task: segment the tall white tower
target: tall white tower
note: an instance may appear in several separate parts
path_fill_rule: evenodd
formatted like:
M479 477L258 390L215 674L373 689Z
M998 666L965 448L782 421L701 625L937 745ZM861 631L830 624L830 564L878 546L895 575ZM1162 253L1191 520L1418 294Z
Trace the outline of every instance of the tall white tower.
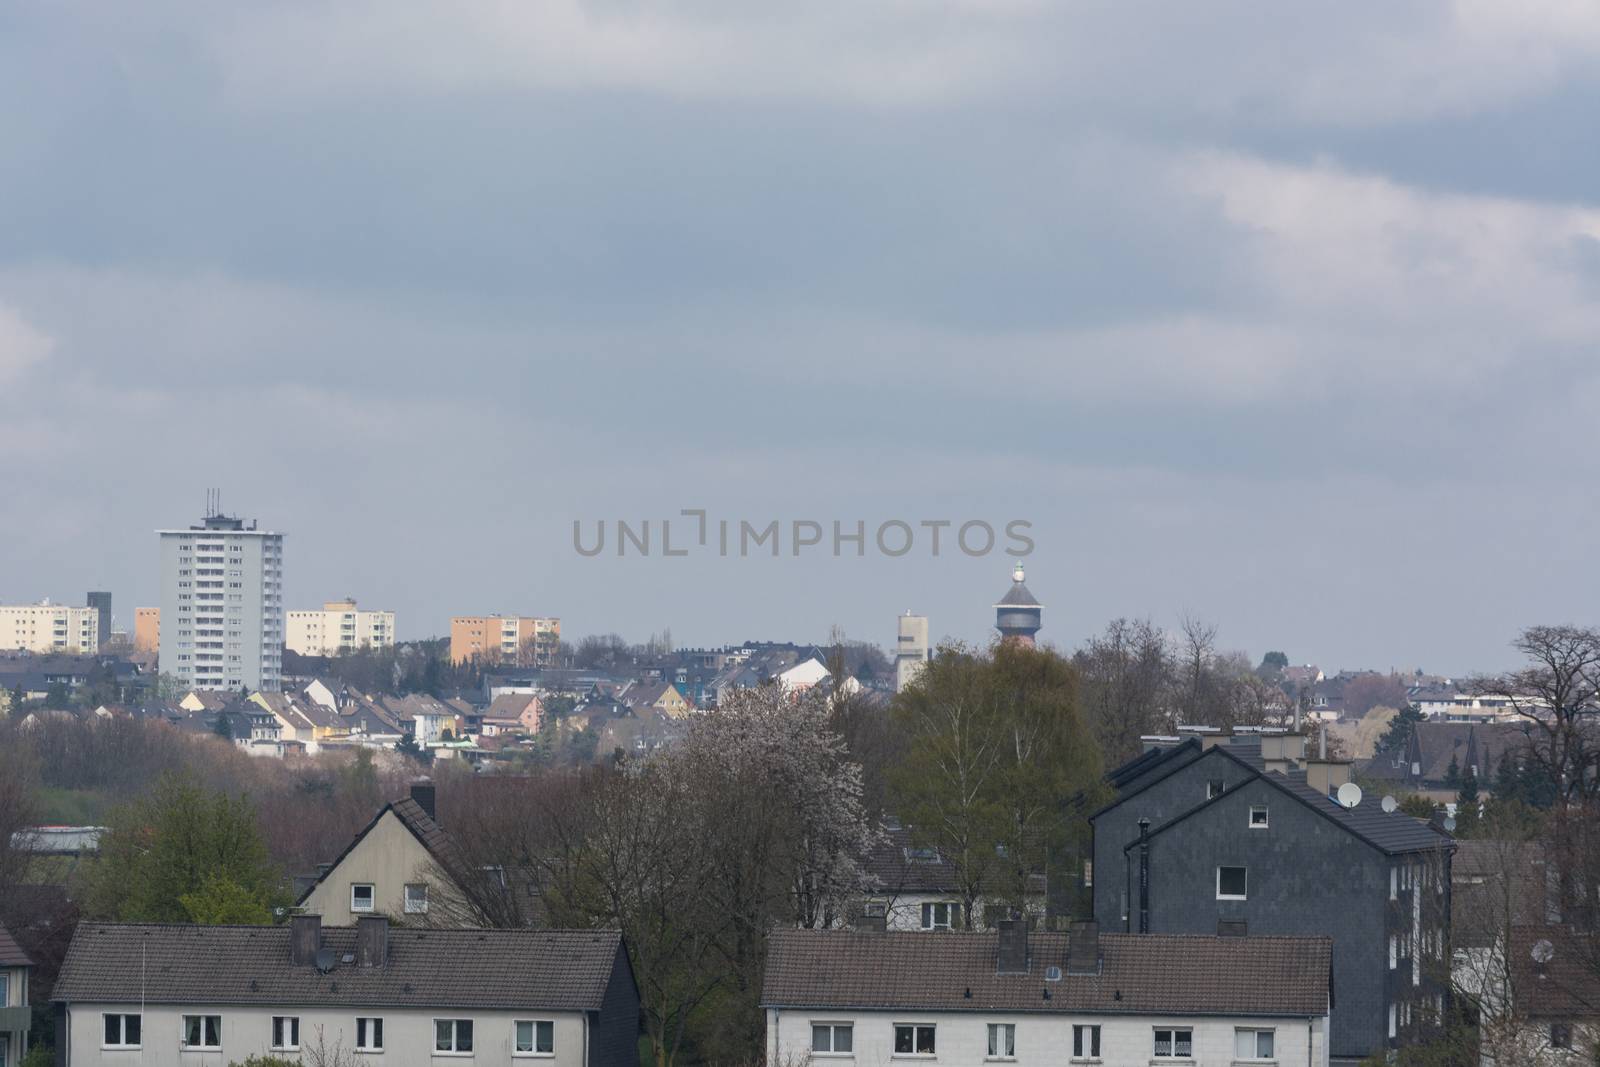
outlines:
M898 631L895 661L896 675L896 692L902 691L919 674L930 657L928 620L926 616L914 615L909 611L898 617Z
M282 533L258 530L255 522L213 513L186 529L159 530L162 566L159 662L161 672L175 676L186 687L204 690L280 690L284 638Z

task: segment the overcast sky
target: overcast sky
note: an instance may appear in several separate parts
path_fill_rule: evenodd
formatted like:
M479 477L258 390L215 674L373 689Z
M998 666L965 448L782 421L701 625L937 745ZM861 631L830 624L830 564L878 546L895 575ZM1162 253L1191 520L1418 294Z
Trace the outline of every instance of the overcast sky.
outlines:
M833 558L830 547L760 558L579 556L571 523L672 518L688 507L737 522L935 520L1033 523L1028 584L1046 605L1044 638L1072 647L1115 615L1211 619L1226 646L1322 664L1458 671L1506 665L1514 631L1532 622L1600 622L1600 357L1600 141L1593 136L1600 10L1586 0L1172 5L1014 0L410 2L20 2L0 6L0 599L80 599L87 588L111 588L120 624L158 597L157 528L198 520L211 485L227 509L284 532L290 608L344 594L397 611L403 638L444 632L453 613L558 614L570 635L670 630L679 645L826 637L831 626L891 646L897 612L928 613L934 635L986 639L1012 560L950 551Z

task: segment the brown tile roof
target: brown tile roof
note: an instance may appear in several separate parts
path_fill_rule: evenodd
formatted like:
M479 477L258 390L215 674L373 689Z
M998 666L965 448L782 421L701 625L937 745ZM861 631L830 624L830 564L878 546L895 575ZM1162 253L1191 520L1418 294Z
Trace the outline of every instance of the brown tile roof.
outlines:
M1552 1019L1594 1019L1600 1016L1600 944L1592 937L1565 927L1532 925L1513 927L1508 961L1511 969L1518 1013L1531 1018ZM1541 942L1548 942L1548 961L1541 965L1534 959L1533 948Z
M370 822L358 832L336 859L313 881L309 882L296 903L303 903L317 886L333 875L348 854L375 828L385 815L392 812L401 823L413 833L444 874L461 884L471 869L456 841L409 796L384 806Z
M52 995L56 1001L239 1004L331 1004L357 1006L567 1010L598 1010L619 955L620 933L602 930L535 930L389 929L387 966L363 969L343 960L355 954L356 932L353 927L323 927L322 942L339 961L329 974L290 963L289 926L268 927L85 923L78 927Z
M33 962L4 927L0 925L0 966L33 966Z
M785 929L771 934L761 1003L774 1007L943 1011L1015 1011L1288 1016L1321 1015L1329 1009L1332 941L1325 938L1102 934L1100 973L1046 980L1047 967L1066 969L1068 934L1032 933L1028 974L996 974L997 936L994 932L923 933Z

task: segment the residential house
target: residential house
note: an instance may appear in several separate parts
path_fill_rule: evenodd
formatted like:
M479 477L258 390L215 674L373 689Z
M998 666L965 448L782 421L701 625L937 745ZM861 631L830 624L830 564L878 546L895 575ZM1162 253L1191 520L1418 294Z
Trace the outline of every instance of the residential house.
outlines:
M534 734L540 730L543 703L536 694L505 693L495 699L481 713L483 732L492 735L516 732Z
M229 692L208 690L191 690L179 700L178 705L191 714L221 711L233 697Z
M669 681L660 681L631 686L622 699L631 708L649 707L672 719L683 718L692 710L692 706L675 684Z
M1330 1033L1332 943L1327 937L1241 937L1099 934L1094 922L1075 924L1070 933L1029 933L1026 921L1005 920L996 931L954 933L932 938L900 931L779 929L770 933L761 1002L766 1017L766 1063L800 1063L837 1058L870 1065L908 1059L952 1063L1006 1062L1025 1067L1058 1067L1062 1064L1271 1064L1277 1067L1325 1067Z
M1405 745L1390 752L1380 752L1362 765L1361 778L1399 791L1419 793L1438 803L1451 804L1456 800L1462 779L1470 775L1476 778L1480 800L1492 795L1500 762L1508 756L1519 767L1526 759L1525 753L1531 741L1531 723L1437 722L1416 722Z
M869 918L881 917L890 931L944 931L966 927L964 910L967 906L956 867L934 847L916 844L911 830L892 817L886 821L883 839L869 854L864 865L871 884L863 908ZM1046 905L1042 878L1033 885L1026 906L1030 915L1043 916ZM972 926L982 927L986 920L983 898L979 896L972 904Z
M233 1063L269 1056L323 1063L363 1060L395 1067L432 1067L443 1060L461 1059L483 1067L533 1060L559 1067L634 1067L637 1063L638 993L621 935L608 930L398 930L381 916L364 917L352 926L326 927L317 915L302 915L276 927L85 923L78 928L54 991L59 1023L58 1056L61 1067L176 1067Z
M435 818L435 789L431 782L413 783L408 797L385 805L334 861L321 867L317 876L299 887L298 910L321 916L332 925L347 925L364 916L381 914L413 925L460 925L468 919L464 905L480 872L472 872L453 841Z
M34 963L4 927L0 925L0 1067L17 1067L27 1049L27 1041L32 1022L32 1011L29 995L29 979Z
M1442 1017L1448 985L1451 839L1422 821L1385 809L1374 796L1348 808L1332 796L1349 778L1349 763L1305 758L1302 735L1197 736L1155 747L1108 775L1116 797L1093 815L1093 911L1102 928L1136 932L1199 934L1225 932L1280 936L1331 935L1335 941L1332 1063L1356 1062L1419 1038Z

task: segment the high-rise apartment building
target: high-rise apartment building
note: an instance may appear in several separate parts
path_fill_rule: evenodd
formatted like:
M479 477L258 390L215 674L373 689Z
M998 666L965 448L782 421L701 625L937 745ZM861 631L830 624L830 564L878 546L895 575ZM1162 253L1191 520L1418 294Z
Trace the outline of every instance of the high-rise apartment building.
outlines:
M91 591L86 594L86 606L98 610L97 648L104 648L110 642L112 622L112 594L108 591Z
M156 607L136 607L135 612L135 619L133 637L133 648L139 652L158 652L160 641L160 609Z
M898 630L895 657L896 679L896 692L902 691L922 670L930 657L928 620L926 616L914 615L908 611L898 618Z
M343 600L326 602L321 610L288 611L285 648L302 655L339 655L365 648L379 649L393 646L395 617L392 611L359 610L355 599L347 597Z
M476 660L490 664L497 663L545 668L556 666L560 640L560 619L551 618L490 615L451 618L451 657L454 664Z
M22 605L0 605L0 649L48 653L94 654L99 650L100 614L96 608L55 604L47 599L36 604Z
M161 671L176 677L185 686L206 690L236 690L242 687L276 693L281 687L281 659L284 640L282 533L258 530L255 522L214 514L188 529L159 530L162 567L159 662Z

